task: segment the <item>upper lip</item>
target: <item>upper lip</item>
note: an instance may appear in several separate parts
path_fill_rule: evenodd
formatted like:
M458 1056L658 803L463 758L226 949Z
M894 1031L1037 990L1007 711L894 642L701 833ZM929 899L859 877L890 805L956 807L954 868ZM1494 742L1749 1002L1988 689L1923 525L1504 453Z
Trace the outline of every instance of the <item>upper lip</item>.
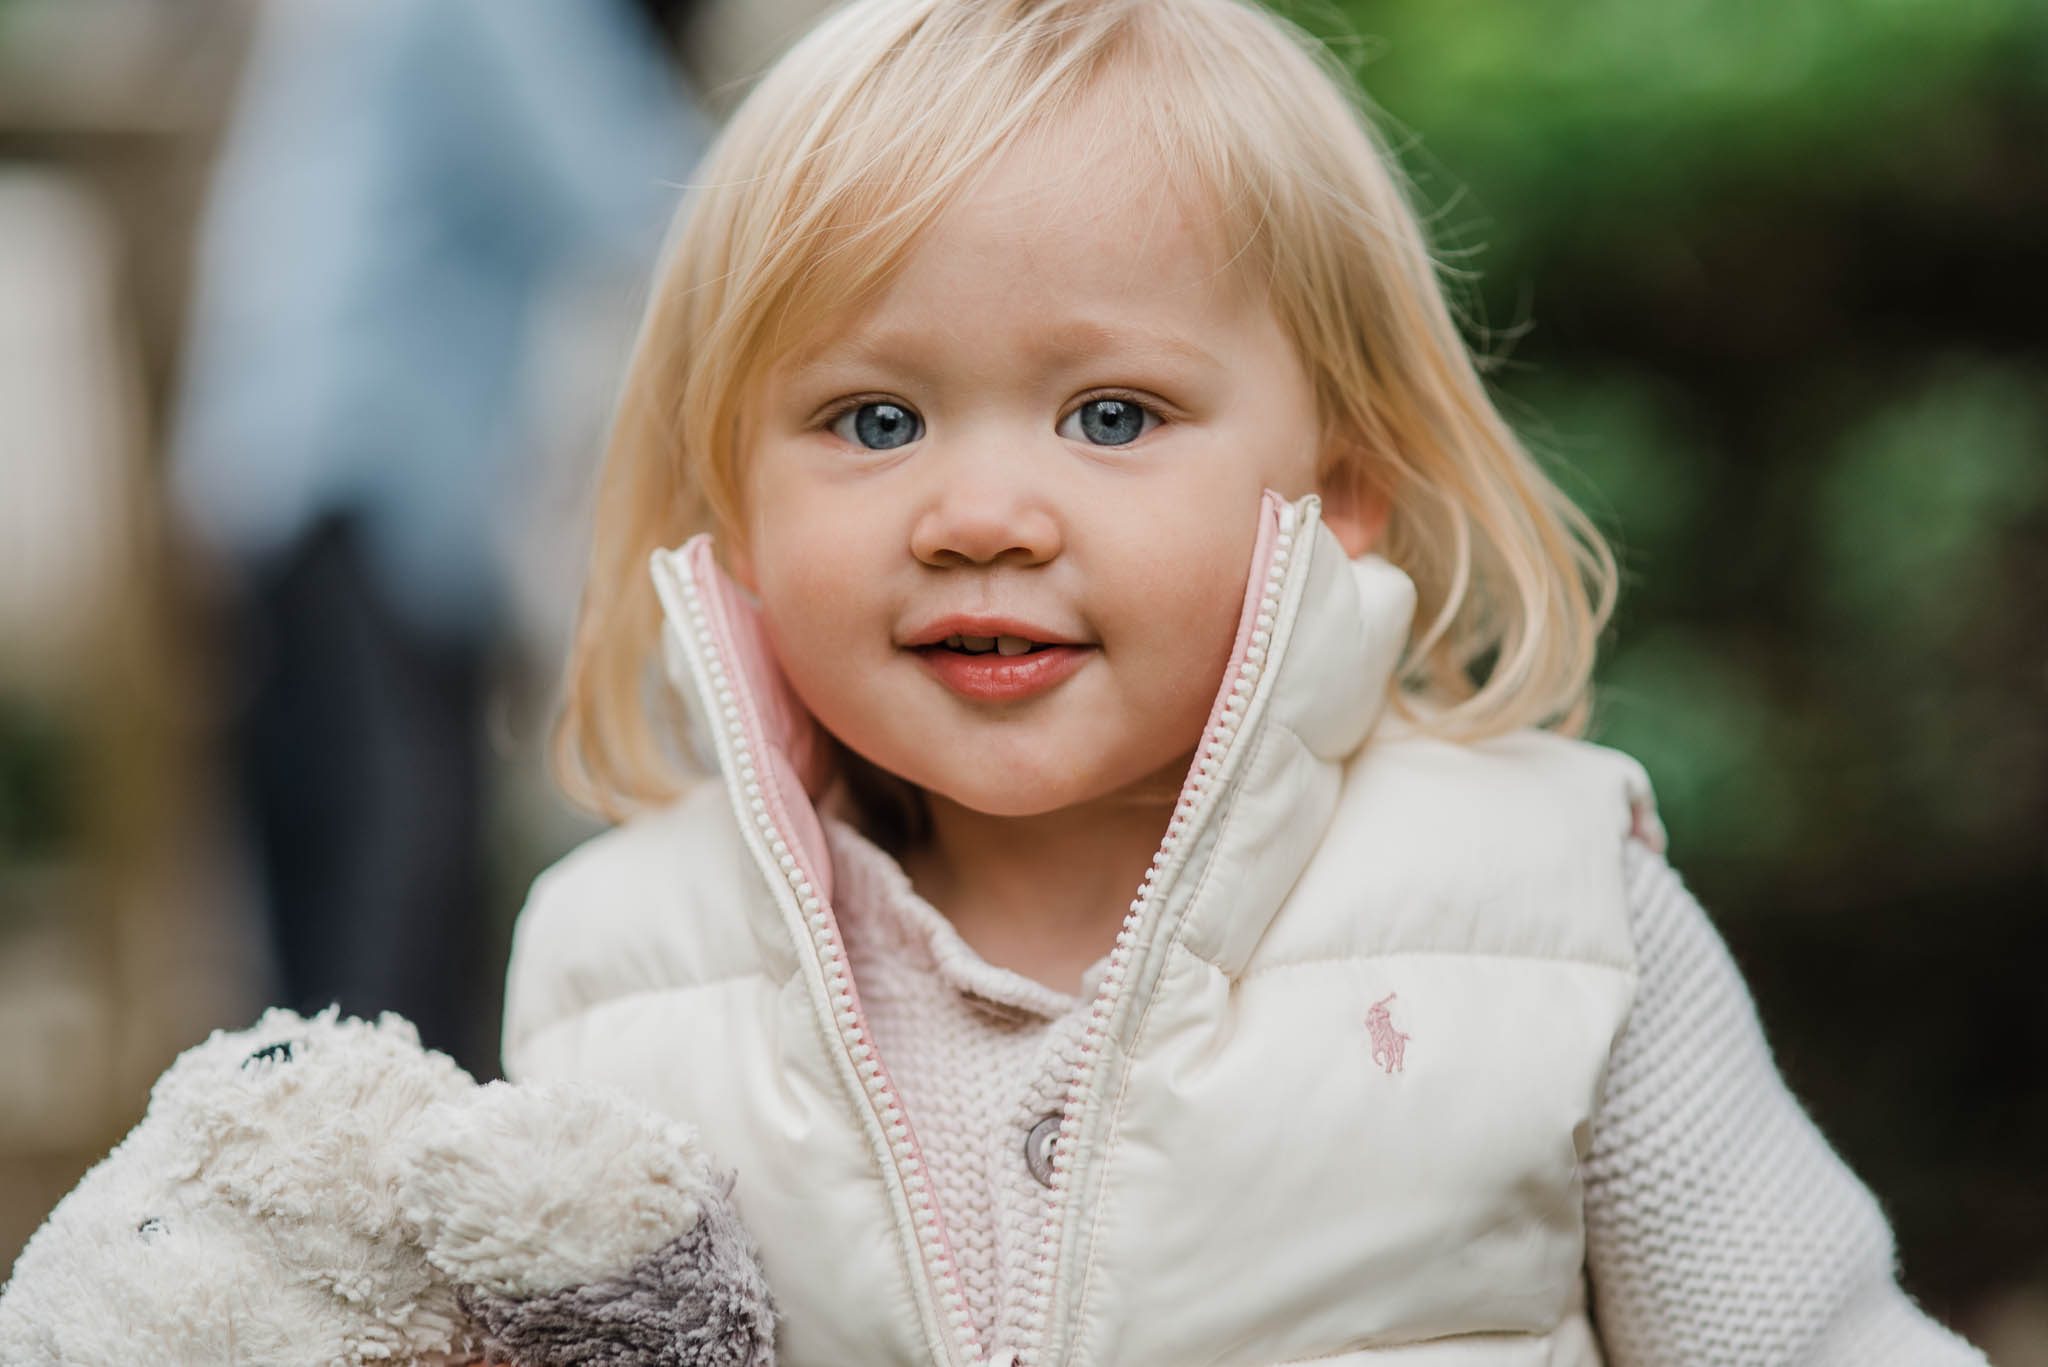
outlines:
M991 638L1001 636L1019 637L1037 644L1081 644L1060 632L1014 618L984 615L954 614L935 619L912 632L901 642L905 648L917 648L941 643L954 636Z

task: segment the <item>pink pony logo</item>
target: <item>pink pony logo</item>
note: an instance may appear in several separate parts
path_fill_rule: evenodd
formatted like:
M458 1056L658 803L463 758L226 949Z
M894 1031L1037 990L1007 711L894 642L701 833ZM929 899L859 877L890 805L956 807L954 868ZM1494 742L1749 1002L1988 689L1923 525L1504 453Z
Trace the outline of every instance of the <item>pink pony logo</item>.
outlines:
M1391 993L1370 1007L1365 1020L1372 1042L1372 1059L1389 1074L1403 1070L1404 1047L1410 1036L1394 1028L1387 1003L1395 999L1396 994Z

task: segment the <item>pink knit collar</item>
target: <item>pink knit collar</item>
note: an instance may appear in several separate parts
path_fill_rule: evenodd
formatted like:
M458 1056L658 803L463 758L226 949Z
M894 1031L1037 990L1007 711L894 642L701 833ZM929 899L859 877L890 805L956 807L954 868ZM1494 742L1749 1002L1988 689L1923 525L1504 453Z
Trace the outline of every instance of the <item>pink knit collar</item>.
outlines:
M1106 956L1087 969L1074 996L989 962L968 945L945 915L917 892L899 863L847 822L826 813L822 823L839 892L834 907L850 941L857 940L870 954L895 959L916 970L931 973L962 997L1000 1016L1053 1020L1082 1008L1094 995L1109 961Z

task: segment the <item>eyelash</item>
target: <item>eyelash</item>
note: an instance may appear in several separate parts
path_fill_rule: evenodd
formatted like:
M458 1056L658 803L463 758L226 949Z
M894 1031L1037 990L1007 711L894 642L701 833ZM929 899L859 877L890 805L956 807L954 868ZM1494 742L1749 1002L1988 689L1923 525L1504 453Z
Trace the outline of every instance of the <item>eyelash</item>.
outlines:
M918 412L913 407L891 396L883 394L864 394L849 397L838 401L820 414L815 425L821 430L828 431L841 420L861 408L870 404L893 404L913 413Z
M1156 427L1166 425L1170 420L1157 404L1132 391L1111 389L1088 393L1059 415L1054 424L1056 428L1091 402L1111 400L1129 403L1141 409L1155 421ZM922 414L913 406L893 396L882 394L861 394L840 400L820 415L816 424L821 431L829 431L847 416L870 404L888 403L902 408L923 420Z
M1153 419L1156 427L1165 425L1168 419L1156 403L1133 391L1110 389L1086 394L1068 410L1062 413L1055 426L1064 423L1068 418L1077 414L1090 403L1101 401L1115 401L1131 404Z

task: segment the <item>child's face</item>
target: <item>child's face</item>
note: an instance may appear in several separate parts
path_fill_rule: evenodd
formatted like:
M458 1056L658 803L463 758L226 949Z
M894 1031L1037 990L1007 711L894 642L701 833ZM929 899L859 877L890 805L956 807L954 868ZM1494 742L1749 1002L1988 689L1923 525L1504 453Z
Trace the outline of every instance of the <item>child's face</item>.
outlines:
M745 451L747 521L733 568L755 592L789 681L825 728L882 768L981 813L1028 816L1103 800L1171 800L1198 740L1235 638L1263 488L1296 497L1314 488L1320 427L1310 379L1268 305L1232 272L1136 150L1053 130L1005 154L979 190L940 219L881 298L830 333L813 338L765 377L748 415ZM971 636L1008 634L1058 646L1021 657L967 658L932 640L963 631Z

